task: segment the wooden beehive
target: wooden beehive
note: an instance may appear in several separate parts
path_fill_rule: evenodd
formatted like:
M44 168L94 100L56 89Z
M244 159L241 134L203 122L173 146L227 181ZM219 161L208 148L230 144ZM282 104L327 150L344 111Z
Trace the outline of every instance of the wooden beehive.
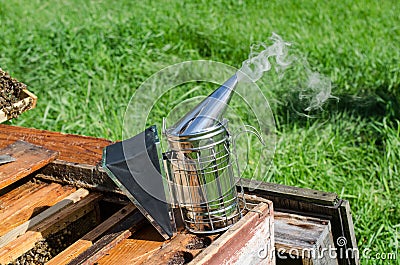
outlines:
M344 252L356 246L348 201L338 199L335 194L243 179L246 199L250 210L240 222L223 234L208 236L198 236L180 231L172 240L165 241L106 175L99 165L103 148L112 143L107 140L4 125L0 125L0 154L10 154L18 161L0 166L0 241L0 264L25 264L33 259L52 264L224 264L249 264L253 261L259 264L298 264L360 264L357 258L324 259L313 257L305 250L335 247ZM335 241L342 236L348 239L346 246L338 246ZM274 251L280 251L278 256L268 255ZM293 258L294 250L299 254Z
M252 205L253 210L246 213L242 219L223 234L217 234L206 236L197 236L180 229L175 237L167 241L162 240L147 220L131 202L115 195L105 194L66 184L46 180L46 176L40 173L40 169L54 161L60 153L21 140L0 149L0 154L8 154L17 160L0 166L0 241L0 264L94 264L111 264L121 262L121 254L127 258L123 264L185 264L199 256L193 264L242 264L241 260L250 258L247 254L255 247L266 247L269 251L265 257L260 258L255 251L251 257L257 264L273 264L274 256L272 252L273 241L273 207L271 201L263 200ZM121 247L123 242L129 242L135 251ZM200 254L206 249L212 252L217 251L218 255ZM152 234L145 242L134 237L148 236ZM231 251L221 251L227 248Z

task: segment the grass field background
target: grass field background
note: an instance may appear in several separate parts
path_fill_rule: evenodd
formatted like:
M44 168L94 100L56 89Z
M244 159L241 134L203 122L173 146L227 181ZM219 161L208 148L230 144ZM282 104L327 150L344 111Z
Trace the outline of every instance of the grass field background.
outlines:
M269 181L339 193L341 198L350 200L358 243L361 251L369 247L372 253L397 253L397 260L363 260L361 264L400 264L398 249L400 234L400 130L399 126L400 108L400 3L396 1L226 1L192 1L188 4L181 1L74 1L0 0L0 67L27 85L39 98L37 108L23 115L11 124L107 138L116 140L121 138L124 111L135 89L150 75L171 64L189 60L203 59L218 61L237 67L246 59L252 43L266 40L274 31L295 44L296 49L306 57L313 69L330 77L334 86L332 93L340 98L340 102L332 101L326 107L322 117L311 119L304 118L291 111L287 93L284 86L272 85L266 77L260 81L273 109L279 133L272 174Z

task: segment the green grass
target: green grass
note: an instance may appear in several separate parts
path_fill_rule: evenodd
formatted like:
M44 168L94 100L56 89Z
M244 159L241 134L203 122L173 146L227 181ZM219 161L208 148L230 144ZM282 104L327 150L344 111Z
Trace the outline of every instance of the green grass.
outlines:
M299 103L287 92L285 83L271 82L266 76L261 82L263 90L269 97L278 127L279 139L270 181L334 192L351 202L359 249L371 248L373 253L398 251L400 232L400 162L399 118L400 114L400 5L398 1L267 1L216 1L212 5L205 1L173 1L167 4L161 1L76 1L0 0L0 67L27 85L39 97L38 108L23 115L11 124L120 140L125 107L136 88L149 76L168 65L188 60L203 59L218 61L237 67L246 59L251 42L266 40L273 32L294 43L297 50L306 56L313 68L330 77L334 85L333 94L341 98L339 102L331 101L321 118L307 119L293 112L291 107ZM363 264L400 264L400 258L396 261L363 260Z

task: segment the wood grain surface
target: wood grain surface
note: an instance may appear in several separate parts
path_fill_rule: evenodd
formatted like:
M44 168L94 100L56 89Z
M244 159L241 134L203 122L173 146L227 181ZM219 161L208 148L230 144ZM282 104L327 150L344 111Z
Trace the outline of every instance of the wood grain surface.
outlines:
M59 184L53 183L49 184L41 184L41 188L36 191L31 193L30 196L25 197L17 201L13 206L9 207L5 210L0 212L0 235L2 235L14 228L25 222L46 209L51 206L57 203L70 194L75 191L75 188L71 186L64 186L64 187Z
M59 152L59 160L76 163L95 165L101 160L103 148L111 144L112 142L104 139L84 136L54 132L29 128L0 124L0 148L3 148L8 145L13 143L18 140L22 140L33 144L41 146L47 149Z
M35 145L22 141L16 141L16 142L7 146L0 150L0 155L9 155L16 159L16 161L6 164L0 165L0 190L21 179L27 176L31 173L41 168L46 165L55 160L58 154L56 151L52 151L44 148L40 146Z

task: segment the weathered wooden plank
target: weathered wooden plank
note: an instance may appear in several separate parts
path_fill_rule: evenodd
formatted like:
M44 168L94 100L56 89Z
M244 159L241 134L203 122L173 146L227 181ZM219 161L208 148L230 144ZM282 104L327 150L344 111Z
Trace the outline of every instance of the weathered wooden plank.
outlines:
M5 154L10 155L17 160L11 163L4 164L0 166L0 190L15 182L27 176L31 173L50 163L51 161L55 160L58 154L56 151L48 150L42 147L30 144L22 141L18 141L0 150L0 154Z
M332 265L337 265L338 263L337 259L332 259L329 255L329 250L335 248L332 237L330 224L329 220L285 213L275 211L275 247L279 254L278 257L284 252L295 259L300 259L306 264L321 265L319 264Z
M344 253L357 248L356 239L354 233L354 227L352 227L352 223L350 209L345 210L348 201L337 198L336 194L330 193L320 192L308 189L304 189L293 187L284 186L277 184L265 183L257 181L242 179L242 183L246 193L260 196L273 201L275 210L296 213L303 215L318 217L325 219L330 220L332 232L333 240L335 244L342 237L346 238L348 242L352 242L351 245L340 246L336 245L340 251ZM348 258L337 255L339 265L358 265L360 260L356 257L352 257ZM342 212L346 214L342 218Z
M183 233L178 233L175 237L168 241L164 242L160 248L156 251L152 251L149 255L140 257L140 259L135 259L134 264L159 265L157 264L174 264L174 260L178 264L182 264L183 260L186 260L185 264L191 260L197 255L199 254L202 249L188 249L187 247L192 241L197 240L201 240L202 238L192 234L185 232L181 232ZM218 236L216 235L212 235L207 237L210 242ZM177 261L180 260L180 262Z
M273 198L283 197L287 199L293 199L293 200L306 202L319 204L320 205L324 205L333 206L338 202L338 198L336 193L324 192L316 190L283 185L280 184L264 182L247 179L241 179L241 182L246 191L249 191L249 193L264 191L268 192L268 196L275 197Z
M5 125L0 124L0 149L18 140L22 140L37 145L42 146L47 149L59 152L59 156L58 159L69 162L92 165L96 165L101 160L103 148L111 144L112 142L104 139L61 133L22 127Z
M337 248L339 253L344 253L344 260L345 258L348 264L356 264L356 265L360 264L360 260L357 258L359 253L357 253L358 249L355 234L353 221L352 219L352 215L350 207L350 203L346 200L342 200L339 209L339 214L338 218L343 225L342 237L337 237L333 239Z
M68 263L69 265L88 264L93 264L106 255L109 250L113 248L117 245L122 241L130 236L146 223L146 220L142 214L138 211L134 211L129 217L125 219L98 240L92 246L70 262Z
M21 201L23 201L28 197L29 197L31 193L41 188L47 184L43 182L28 181L22 185L15 188L7 192L6 193L3 189L0 194L2 194L0 197L0 214L1 214L5 211Z
M48 262L47 265L56 265L67 264L79 255L92 246L94 241L96 240L107 231L113 227L123 219L132 213L136 208L133 204L129 204L117 212L105 221L103 222L84 236L59 254Z
M41 204L48 194L56 193L58 194L61 190L62 186L59 184L53 183L51 184L44 184L40 186L40 188L32 192L20 199L15 202L12 206L7 208L0 212L0 220L6 220L13 216L17 215L25 210L31 210L31 215L34 209L33 209L37 203ZM4 229L3 221L0 225L0 229Z
M24 253L30 250L35 244L37 242L43 238L40 232L28 231L28 232L14 241L11 242L5 246L1 248L0 249L0 264L7 264L11 262L20 256Z
M45 236L56 232L68 226L69 224L74 222L89 212L94 210L95 204L101 199L103 195L98 193L92 193L87 196L78 202L69 206L65 209L50 217L44 220L34 227L33 226L32 230L41 232Z
M274 217L275 227L275 248L279 263L284 263L288 265L301 263L304 265L337 265L338 263L337 259L332 259L329 255L329 251L334 249L335 247L333 240L330 221L325 219L295 214L286 213L275 211ZM245 194L245 198L249 208L255 203L263 202L266 199L253 195Z
M290 250L297 253L301 257L305 257L309 258L311 254L308 250L312 250L320 237L324 230L328 228L329 221L321 219L293 214L284 213L275 211L275 245L277 249L287 253Z
M43 187L39 190L33 193L22 202L15 205L2 214L0 214L0 220L2 220L0 224L0 236L7 232L25 222L47 208L52 206L76 190L71 186L62 186L59 184L52 183Z
M129 238L124 240L116 247L112 249L103 257L97 261L97 265L113 265L130 264L132 265L137 264L141 264L147 260L148 256L157 251L165 244L165 240L152 225L147 225L138 231L133 235Z
M106 192L112 192L122 194L122 193L99 165L85 165L57 160L38 171L41 173L37 177L48 181L57 182L84 188L95 189L99 191Z
M70 205L77 202L88 195L90 193L84 189L78 189L77 191L64 198L64 199L44 211L31 219L27 221L10 231L6 234L0 237L0 247L2 247L9 243L13 240L22 235L30 229L31 229L40 223L45 219L53 215Z
M89 195L82 200L70 206L66 209L51 216L35 226L29 231L0 248L0 264L7 264L14 260L33 247L34 247L35 243L51 234L61 230L80 218L89 212L93 210L94 205L93 204L101 198L101 194L94 194Z
M274 230L273 221L274 215L272 202L268 203L261 203L248 213L195 258L190 264L207 264L211 265L232 264L275 264L274 245Z
M334 245L332 233L330 223L329 224L328 229L325 229L324 231L321 235L316 244L316 248L315 248L318 254L316 257L312 258L309 259L312 260L314 265L336 265L338 264L338 260L332 257L331 257L329 252L332 247L334 247ZM321 252L324 251L323 253Z

